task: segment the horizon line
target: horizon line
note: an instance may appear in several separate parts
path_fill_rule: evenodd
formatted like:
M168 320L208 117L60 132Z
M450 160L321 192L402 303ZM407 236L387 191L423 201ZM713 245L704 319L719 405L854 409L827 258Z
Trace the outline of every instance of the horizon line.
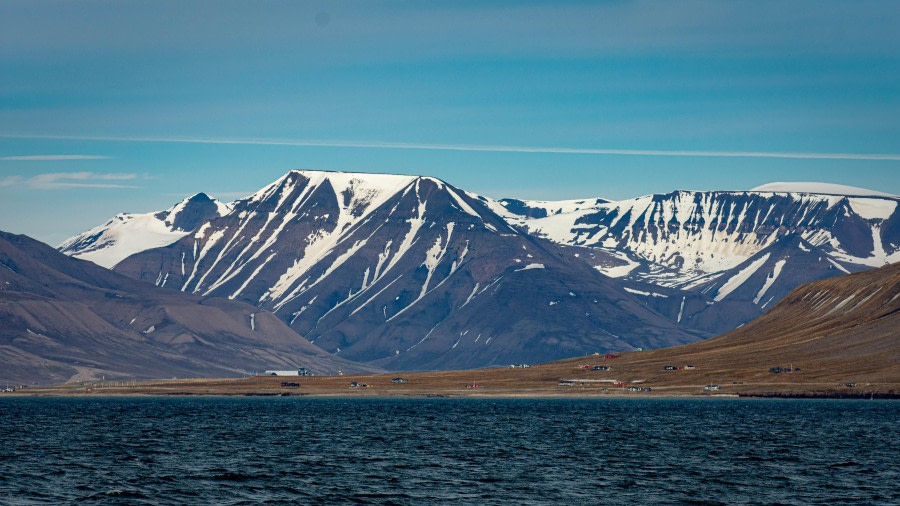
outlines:
M346 148L486 152L599 155L638 156L746 158L815 159L830 159L882 161L900 161L900 154L888 153L825 153L803 152L724 151L635 149L579 148L535 146L493 145L466 145L343 140L290 139L178 137L138 136L90 136L68 135L33 135L0 133L0 138L17 139L76 140L84 141L207 144L238 145L256 145L310 147L342 147Z

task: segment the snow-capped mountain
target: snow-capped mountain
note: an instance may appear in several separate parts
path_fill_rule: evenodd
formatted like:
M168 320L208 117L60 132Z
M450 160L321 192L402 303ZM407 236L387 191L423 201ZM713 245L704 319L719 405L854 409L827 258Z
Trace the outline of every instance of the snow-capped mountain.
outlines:
M853 186L816 182L773 182L756 187L750 191L759 192L798 193L831 195L860 196L899 197L896 195Z
M775 183L750 191L681 191L614 202L598 199L553 202L506 199L497 201L462 190L430 177L309 171L293 171L250 196L223 207L200 195L161 213L140 216L164 233L152 235L139 219L113 221L65 243L63 251L86 258L92 255L126 275L191 293L231 298L270 310L298 333L339 356L395 369L445 369L548 360L597 351L672 345L730 330L762 314L799 284L900 261L900 216L897 211L898 198L856 188L814 183ZM205 205L194 220L177 220L194 199Z
M806 183L775 183L753 191L701 192L680 191L603 204L587 209L538 218L520 214L507 219L519 227L562 244L591 248L591 254L582 256L606 274L624 281L688 291L680 296L674 292L645 297L646 304L681 323L710 332L722 332L756 317L799 284L900 261L900 215L897 211L898 198L851 187ZM850 192L857 196L780 191L784 188ZM636 288L640 292L652 292L645 288Z
M306 171L293 171L249 197L234 202L228 214L208 220L191 233L165 246L144 250L116 264L115 270L130 276L200 295L223 296L271 310L294 330L326 350L346 358L394 369L439 369L473 367L553 359L600 351L662 346L693 341L705 334L685 330L641 304L634 296L559 245L515 230L483 201L435 178L410 176Z
M132 254L148 249L168 245L187 235L202 223L212 218L226 214L229 210L228 205L218 202L202 192L183 200L171 208L160 212L140 214L120 213L106 223L69 239L59 246L60 251L74 257L91 261L105 267L110 268Z

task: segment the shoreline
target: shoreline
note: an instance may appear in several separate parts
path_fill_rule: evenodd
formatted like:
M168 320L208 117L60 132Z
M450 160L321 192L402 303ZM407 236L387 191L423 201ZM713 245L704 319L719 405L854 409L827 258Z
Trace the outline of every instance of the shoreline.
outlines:
M702 399L776 399L885 400L900 400L900 393L893 391L844 392L838 391L748 391L728 393L701 393L682 390L656 393L617 392L604 392L592 389L588 391L554 391L549 389L521 390L500 389L492 391L485 389L477 392L440 390L430 391L417 389L352 391L318 388L307 391L298 390L282 391L239 389L231 390L176 388L121 387L107 388L86 392L81 388L73 388L70 384L54 387L36 387L0 394L0 399L51 398L97 399L104 398L176 398L203 397L226 398L296 398L319 399L546 399L571 399L594 400L598 399L665 400Z
M77 398L131 396L188 397L193 396L248 397L365 398L460 398L661 399L745 398L822 399L900 399L900 376L891 370L866 371L865 375L805 362L801 372L774 374L759 364L743 364L739 367L694 358L658 356L664 352L626 353L616 358L596 356L581 357L525 367L423 372L404 372L326 376L258 376L223 378L169 379L128 379L90 380L51 386L33 386L2 393L0 397L70 397ZM695 364L673 370L671 364Z
M368 399L377 400L398 399L421 400L429 399L478 400L552 399L591 400L607 399L612 400L746 400L750 399L767 400L777 399L782 400L900 400L900 394L851 395L779 394L731 394L714 396L694 395L687 394L683 395L633 396L623 395L590 395L512 394L482 395L415 394L403 395L349 395L345 394L295 393L282 394L260 393L211 394L207 393L112 393L79 395L75 394L43 393L19 394L0 396L0 400L5 399L93 399L182 398L268 398L323 399Z

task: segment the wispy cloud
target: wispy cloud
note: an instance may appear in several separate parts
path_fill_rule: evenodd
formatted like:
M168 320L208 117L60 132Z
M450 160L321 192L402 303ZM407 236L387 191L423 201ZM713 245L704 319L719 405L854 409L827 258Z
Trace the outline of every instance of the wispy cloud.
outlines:
M5 187L13 186L21 183L23 179L19 176L6 176L4 177L0 177L0 188Z
M5 161L62 161L85 160L95 160L108 159L111 157L98 155L59 154L61 155L34 155L6 156L0 157L0 160Z
M490 145L466 145L345 140L213 138L195 137L161 137L75 136L0 134L0 138L17 138L125 142L214 144L235 145L256 145L314 147L361 148L374 149L453 151L561 154L633 156L688 157L747 158L815 159L836 160L877 160L900 161L900 153L831 153L797 152L734 151L664 150L642 149L573 148L565 147Z
M67 172L65 173L45 173L26 178L21 176L9 176L0 178L0 187L7 187L20 186L25 188L41 190L51 190L73 188L103 188L108 189L137 188L137 186L121 182L134 180L139 176L131 173L104 173L82 172Z

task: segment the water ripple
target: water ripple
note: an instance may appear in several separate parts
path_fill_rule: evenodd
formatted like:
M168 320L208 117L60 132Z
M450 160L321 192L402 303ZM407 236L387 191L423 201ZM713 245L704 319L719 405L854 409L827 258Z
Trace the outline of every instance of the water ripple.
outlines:
M0 399L0 423L4 429L0 451L0 502L12 504L284 504L288 503L425 504L452 503L475 504L635 504L787 504L898 503L900 441L896 429L900 403L889 401L647 400L409 400L157 398L115 399L6 399Z

